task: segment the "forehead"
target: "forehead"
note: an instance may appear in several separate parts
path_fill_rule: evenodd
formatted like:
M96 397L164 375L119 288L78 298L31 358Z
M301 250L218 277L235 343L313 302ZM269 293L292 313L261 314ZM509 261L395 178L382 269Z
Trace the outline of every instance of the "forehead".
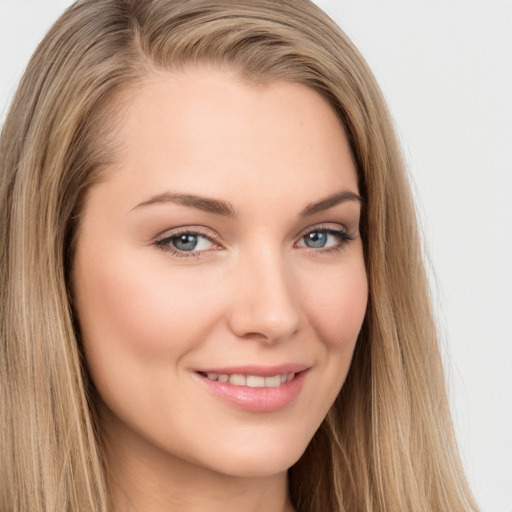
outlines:
M120 147L116 171L112 174L140 196L151 196L169 190L222 197L228 190L234 202L246 203L255 193L270 198L278 192L302 196L303 201L309 200L311 195L328 195L334 189L350 188L357 193L357 177L349 145L341 122L327 101L317 92L301 84L279 81L256 85L247 83L231 72L199 68L191 68L175 73L161 73L125 93L122 98L124 113L115 130Z

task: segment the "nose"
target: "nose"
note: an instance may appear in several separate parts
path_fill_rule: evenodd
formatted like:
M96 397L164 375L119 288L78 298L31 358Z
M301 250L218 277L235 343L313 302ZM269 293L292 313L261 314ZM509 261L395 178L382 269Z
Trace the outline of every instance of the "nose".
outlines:
M295 289L296 285L291 269L286 264L281 255L262 251L257 251L253 257L242 258L239 264L232 275L234 279L233 285L234 291L228 321L231 329L237 336L248 339L257 339L270 343L276 343L290 338L299 328L300 311L298 297Z

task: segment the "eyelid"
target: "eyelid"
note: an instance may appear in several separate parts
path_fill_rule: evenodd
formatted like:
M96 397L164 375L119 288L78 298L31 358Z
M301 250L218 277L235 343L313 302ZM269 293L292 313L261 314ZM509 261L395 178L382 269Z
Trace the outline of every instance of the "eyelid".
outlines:
M202 236L210 240L218 245L222 245L220 242L220 237L215 232L210 229L203 226L197 226L194 225L190 226L185 226L169 229L156 236L153 241L156 243L163 240L174 237L184 234L189 234Z
M317 255L321 253L328 254L338 252L344 248L347 243L356 239L357 235L349 231L344 225L336 223L322 223L324 224L313 225L302 231L300 235L298 236L294 245L312 254ZM299 242L308 234L314 232L324 232L338 237L338 242L336 245L322 248L312 248L305 246L298 246Z
M153 241L154 245L161 250L179 258L198 258L203 254L212 250L218 250L224 248L222 244L220 243L218 235L210 229L203 226L183 226L181 227L168 230L157 236ZM203 237L210 241L215 247L211 249L196 251L183 251L174 247L170 244L170 240L184 234L188 234Z
M322 223L313 225L301 231L297 237L297 240L299 240L309 233L316 231L323 231L330 232L343 233L349 235L351 234L349 230L343 224L335 223Z
M183 226L168 230L154 238L153 244L162 250L169 253L174 256L184 258L198 258L203 254L215 250L224 249L224 245L220 241L220 236L207 227L201 226ZM344 247L346 243L357 238L344 225L337 223L324 223L310 226L302 231L296 238L294 243L294 247L299 247L314 253L326 253L338 251ZM195 251L183 251L173 247L169 240L184 234L188 234L203 237L209 240L215 247L210 249ZM307 234L316 231L329 233L334 235L338 235L339 241L335 246L323 248L312 248L297 245Z

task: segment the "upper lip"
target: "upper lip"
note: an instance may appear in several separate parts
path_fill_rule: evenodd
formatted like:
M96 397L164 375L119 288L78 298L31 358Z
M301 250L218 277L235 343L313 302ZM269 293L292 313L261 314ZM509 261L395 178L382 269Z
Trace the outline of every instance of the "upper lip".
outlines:
M284 364L268 366L262 365L246 365L223 367L210 367L197 369L196 372L201 373L211 373L232 375L234 374L249 375L267 377L278 375L293 373L298 373L306 370L311 367L307 364L295 363L287 363Z

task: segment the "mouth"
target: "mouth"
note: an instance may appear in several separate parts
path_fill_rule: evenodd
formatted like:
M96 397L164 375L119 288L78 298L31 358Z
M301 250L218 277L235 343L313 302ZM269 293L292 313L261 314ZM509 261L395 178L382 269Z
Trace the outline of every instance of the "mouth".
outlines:
M228 383L237 386L245 386L253 388L277 388L289 382L294 379L297 373L293 372L278 374L271 376L249 375L238 373L233 374L209 372L199 372L199 374L212 381L217 381L223 383Z
M305 380L310 368L304 365L285 365L276 367L244 367L201 370L193 373L211 395L232 407L252 412L272 412L284 409L292 405L300 394Z

